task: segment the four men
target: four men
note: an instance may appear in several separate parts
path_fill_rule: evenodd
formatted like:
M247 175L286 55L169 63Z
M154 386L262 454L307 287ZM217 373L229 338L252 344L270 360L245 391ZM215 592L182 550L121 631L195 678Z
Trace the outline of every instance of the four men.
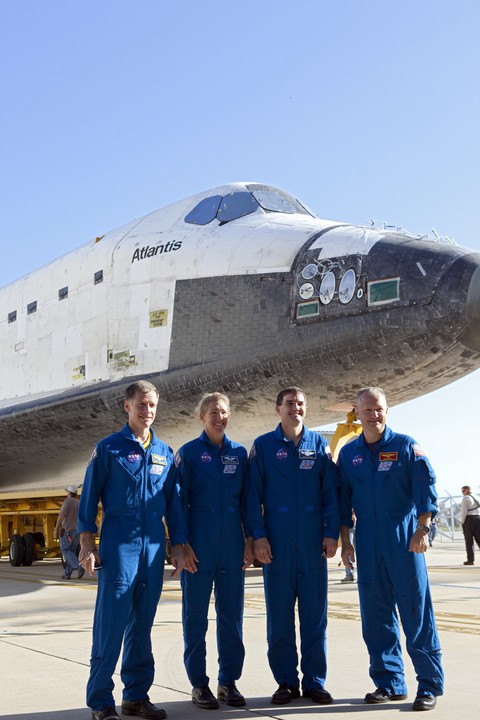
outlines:
M147 694L155 677L150 633L162 587L165 547L164 516L172 544L173 578L182 572L185 667L193 687L192 698L197 707L216 709L219 703L209 690L205 657L208 602L215 585L219 658L218 699L239 707L246 703L234 684L242 670L244 651L241 633L243 609L243 570L256 558L262 562L267 613L268 661L278 686L270 702L283 705L300 696L295 619L296 603L300 622L300 662L302 695L321 705L334 702L326 687L327 559L335 555L341 530L343 564L353 568L356 553L363 634L370 656L370 674L377 688L364 699L369 704L407 698L399 636L398 609L419 683L413 710L430 710L443 692L443 671L424 558L429 525L436 512L435 476L427 458L412 438L394 433L386 426L387 404L381 388L364 388L357 395L357 413L362 423L363 435L340 450L339 468L334 464L325 438L305 427L306 401L304 392L294 385L279 392L274 409L281 420L276 429L254 440L247 470L245 449L229 440L224 432L230 416L229 399L217 392L204 396L199 413L205 432L179 450L174 468L172 451L152 430L159 394L152 384L141 380L127 387L124 406L129 420L122 430L100 441L87 468L79 511L80 561L90 575L98 569L98 591L94 619L90 678L87 687L87 703L92 710L92 720L116 719L112 677L122 647L123 714L161 720L167 713L151 703ZM104 512L99 548L95 545L96 521L99 500ZM354 512L356 517L356 551L348 538Z

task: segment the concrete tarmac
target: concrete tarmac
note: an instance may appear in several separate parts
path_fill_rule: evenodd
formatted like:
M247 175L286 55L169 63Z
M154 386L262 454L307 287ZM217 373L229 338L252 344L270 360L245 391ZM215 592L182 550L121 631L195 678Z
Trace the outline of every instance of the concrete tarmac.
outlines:
M244 629L246 656L243 676L237 685L247 699L247 708L221 706L220 710L200 710L192 704L182 656L181 595L179 581L170 579L171 568L166 566L164 588L152 634L157 677L150 691L151 701L166 709L170 720L190 719L243 720L278 718L305 720L316 715L343 720L358 714L369 714L377 720L391 720L401 713L409 713L416 693L416 682L409 656L405 653L406 674L410 697L405 701L369 706L362 701L365 693L374 689L368 674L368 658L362 638L356 584L341 584L344 573L337 557L329 561L328 688L335 700L333 705L320 706L302 698L284 706L270 705L270 698L276 686L267 664L266 647L265 610L261 569L247 569ZM88 678L93 610L96 592L96 579L61 581L62 567L59 561L44 560L27 567L13 568L5 558L0 560L0 671L1 685L0 720L90 720L90 711L85 705L85 686ZM431 587L442 646L446 680L446 692L432 712L436 719L476 720L479 716L478 690L480 686L480 554L476 554L478 566L464 567L465 551L463 541L445 541L434 544L427 554ZM212 692L216 691L217 658L215 634L214 607L212 603L208 636L208 667ZM117 673L114 678L117 710L122 718L120 708L122 684Z

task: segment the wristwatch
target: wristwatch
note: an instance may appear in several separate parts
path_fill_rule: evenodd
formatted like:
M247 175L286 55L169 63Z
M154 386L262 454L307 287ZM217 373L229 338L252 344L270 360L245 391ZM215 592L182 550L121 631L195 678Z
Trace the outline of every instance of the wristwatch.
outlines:
M421 531L423 535L427 535L430 531L430 526L428 525L422 525L418 524L416 530L420 530Z

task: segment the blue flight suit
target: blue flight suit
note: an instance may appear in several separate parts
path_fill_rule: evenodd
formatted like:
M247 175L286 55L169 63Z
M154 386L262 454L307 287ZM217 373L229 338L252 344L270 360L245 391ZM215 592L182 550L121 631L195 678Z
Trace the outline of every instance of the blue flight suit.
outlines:
M391 694L406 694L397 606L406 638L406 646L417 674L418 694L443 695L443 674L439 639L437 633L424 554L409 551L410 540L416 529L417 517L430 511L433 518L437 512L434 471L418 444L409 436L396 433L386 426L384 434L372 453L365 441L364 435L344 446L340 452L338 461L341 478L341 525L352 526L351 513L353 507L356 517L356 552L358 572L358 584L363 634L370 656L370 675L377 688L383 688Z
M213 585L217 618L217 641L219 668L218 681L219 685L227 685L237 680L241 675L245 653L242 637L244 591L244 573L242 569L244 552L243 514L242 510L247 461L247 449L225 436L222 448L211 443L204 431L200 437L182 446L176 455L177 477L187 520L188 540L199 560L197 573L182 573L182 611L184 638L184 661L188 677L193 687L208 686L209 679L206 673L206 635L208 624L207 615Z
M175 482L172 450L151 431L151 442L146 450L133 434L127 423L122 430L100 441L95 449L87 469L81 495L78 519L78 532L97 532L96 518L100 499L104 512L99 547L102 566L98 573L98 588L94 618L90 677L87 686L87 705L96 711L113 705L113 674L124 641L121 676L124 685L123 699L130 701L146 699L154 678L154 661L151 646L151 631L162 587L165 558L165 530L162 519L166 518L172 544L186 543L186 534L179 492Z
M339 534L338 473L324 437L305 427L298 445L284 437L280 423L276 429L256 439L251 451L248 471L246 505L247 522L254 539L267 538L270 544L273 557L271 564L263 564L267 617L268 661L277 684L288 683L291 687L298 688L298 658L295 634L295 604L297 597L300 623L302 686L304 691L324 686L326 675L327 574L327 561L322 552L323 537L337 539Z

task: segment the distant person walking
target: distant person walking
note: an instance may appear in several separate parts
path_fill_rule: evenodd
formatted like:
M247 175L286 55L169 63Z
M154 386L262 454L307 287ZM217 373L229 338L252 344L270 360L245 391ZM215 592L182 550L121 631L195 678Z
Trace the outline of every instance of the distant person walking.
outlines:
M78 571L78 579L82 578L85 572L78 559L79 540L77 533L77 524L79 501L77 496L78 490L77 486L70 485L65 489L67 496L61 507L53 532L54 538L59 538L63 561L65 562L65 568L61 579L70 580L73 571Z
M350 562L345 565L345 576L341 580L342 584L355 582L355 569L353 563ZM356 519L354 511L352 511L352 518L353 526L349 530L349 541L351 545L355 548L355 529Z
M463 486L462 489L463 498L462 498L460 519L464 535L467 555L467 559L463 565L474 565L474 540L480 549L480 500L478 496L472 494L470 486Z

